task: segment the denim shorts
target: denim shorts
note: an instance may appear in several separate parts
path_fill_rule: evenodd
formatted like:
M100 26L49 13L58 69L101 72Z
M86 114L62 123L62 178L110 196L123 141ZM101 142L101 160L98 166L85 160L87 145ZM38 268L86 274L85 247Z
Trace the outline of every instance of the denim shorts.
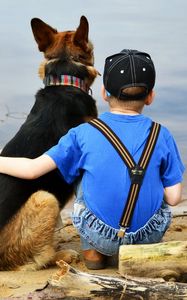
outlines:
M86 206L84 202L81 186L79 186L77 197L74 204L74 209L72 215L72 220L74 225L77 229L80 235L82 244L82 249L85 250L91 249L95 249L101 253L109 256L117 254L119 250L120 245L129 244L142 244L157 243L161 241L164 234L168 228L171 222L171 213L170 209L167 204L163 202L161 207L149 220L143 227L139 229L135 232L127 232L123 238L118 237L118 230L106 224L94 215Z

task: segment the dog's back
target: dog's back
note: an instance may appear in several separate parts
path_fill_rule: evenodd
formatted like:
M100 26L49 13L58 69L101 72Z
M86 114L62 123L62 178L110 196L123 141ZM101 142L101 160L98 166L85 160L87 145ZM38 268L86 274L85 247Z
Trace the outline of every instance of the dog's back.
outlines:
M69 129L97 116L97 111L94 99L87 93L89 88L97 74L96 70L92 67L93 59L93 50L92 46L88 40L88 26L86 18L82 17L79 26L76 31L71 31L60 33L45 23L38 19L33 19L31 24L35 38L38 44L39 50L43 52L46 60L40 72L46 84L45 88L38 91L35 103L25 122L12 140L3 149L1 155L6 156L26 157L33 158L42 154L51 147L57 143L60 137L67 133ZM27 200L31 194L39 190L43 190L48 191L55 195L62 207L63 207L73 190L71 186L66 183L57 170L43 176L36 180L28 181L0 174L0 227L1 229ZM62 81L64 74L71 78L80 79L84 87Z

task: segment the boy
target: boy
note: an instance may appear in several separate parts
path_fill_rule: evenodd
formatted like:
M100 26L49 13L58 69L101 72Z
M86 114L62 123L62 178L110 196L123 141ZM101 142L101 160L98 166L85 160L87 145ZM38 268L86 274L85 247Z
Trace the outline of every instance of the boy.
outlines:
M167 204L176 206L181 200L181 185L184 169L173 137L165 127L161 126L157 141L145 174L138 198L132 213L132 218L124 236L119 236L120 227L119 222L126 203L131 182L128 169L117 152L102 133L90 124L86 123L70 130L67 135L61 138L58 144L36 159L0 157L0 172L26 179L34 179L58 167L65 180L69 183L74 182L81 174L82 178L77 190L77 197L74 205L73 222L80 234L85 262L86 266L91 269L100 269L105 267L106 257L117 253L121 244L139 244L160 242L171 221L171 214ZM126 147L137 164L147 141L152 123L151 119L141 114L145 104L150 106L154 97L155 69L151 58L148 54L134 50L125 50L107 58L105 64L103 80L102 95L109 105L110 111L102 114L99 118L112 129Z

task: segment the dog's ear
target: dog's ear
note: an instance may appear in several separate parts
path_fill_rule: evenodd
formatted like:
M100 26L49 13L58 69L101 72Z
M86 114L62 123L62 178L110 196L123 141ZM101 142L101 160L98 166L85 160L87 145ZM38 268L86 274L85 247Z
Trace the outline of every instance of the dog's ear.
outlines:
M49 45L53 42L54 38L54 36L57 32L57 30L53 28L38 18L33 18L31 21L31 26L33 33L35 39L38 45L39 50L43 52L45 52L45 51Z
M84 49L87 48L88 38L89 28L89 24L87 18L84 16L83 15L80 19L80 23L79 26L76 31L74 37L74 44L79 46Z

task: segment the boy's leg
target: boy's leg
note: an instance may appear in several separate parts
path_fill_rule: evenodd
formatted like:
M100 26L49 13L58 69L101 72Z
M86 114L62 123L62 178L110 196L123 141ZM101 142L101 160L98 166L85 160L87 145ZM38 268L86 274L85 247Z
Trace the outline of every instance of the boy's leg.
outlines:
M106 256L103 254L97 251L93 246L88 243L88 241L81 236L80 237L81 245L84 261L87 268L93 270L102 269L106 267ZM76 198L74 206L74 215L79 215L82 209L84 209L85 206L84 201L82 187L82 181L80 181L77 186L76 193Z
M85 264L88 269L96 270L100 269L104 269L106 266L106 260L107 256L99 252L92 246L87 242L87 240L82 237L80 237L83 252L83 256Z

